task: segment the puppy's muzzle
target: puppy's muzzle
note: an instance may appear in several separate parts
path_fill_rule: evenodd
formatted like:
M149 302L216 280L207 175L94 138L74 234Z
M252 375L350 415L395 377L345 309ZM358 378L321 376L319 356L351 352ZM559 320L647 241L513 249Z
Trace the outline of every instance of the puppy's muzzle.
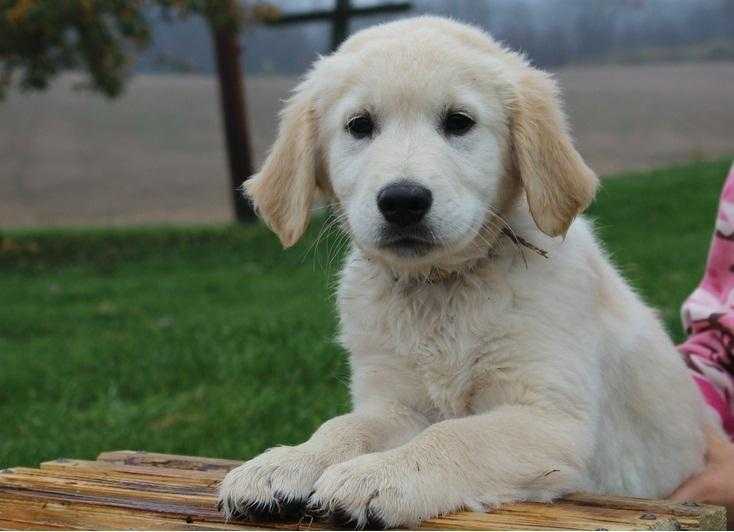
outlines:
M377 203L379 210L387 222L399 228L405 228L418 224L424 217L432 205L432 194L430 190L416 183L408 181L403 181L382 187L377 196Z

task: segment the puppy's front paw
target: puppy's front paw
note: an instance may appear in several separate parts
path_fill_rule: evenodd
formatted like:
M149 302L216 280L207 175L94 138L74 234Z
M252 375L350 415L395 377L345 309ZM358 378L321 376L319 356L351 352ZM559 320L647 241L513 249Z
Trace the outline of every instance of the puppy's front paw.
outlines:
M219 490L219 507L228 519L246 519L262 521L288 519L298 519L304 515L307 501L314 488L314 484L326 467L316 454L299 446L293 447L282 446L270 449L229 472L221 483Z
M359 457L327 468L316 483L315 490L308 505L324 515L336 526L373 529L381 529L401 526L413 526L428 518L453 510L458 510L463 506L452 491L439 483L429 475L423 475L414 460L394 459L389 453L376 453Z

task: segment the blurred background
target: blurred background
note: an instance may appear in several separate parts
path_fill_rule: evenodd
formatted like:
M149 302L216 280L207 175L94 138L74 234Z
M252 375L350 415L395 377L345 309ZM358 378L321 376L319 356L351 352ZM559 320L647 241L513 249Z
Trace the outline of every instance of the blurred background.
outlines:
M319 213L303 243L284 253L233 189L258 167L273 140L282 101L314 59L363 26L425 13L445 15L481 26L558 78L580 152L605 181L592 213L602 237L622 269L648 300L659 307L674 338L682 339L677 309L701 276L720 187L734 152L734 0L272 0L266 3L234 0L93 1L0 0L0 420L0 468L63 456L89 457L114 447L244 458L274 444L299 442L322 421L348 408L346 356L331 342L336 327L330 294L346 243Z
M123 83L115 99L77 89L89 78L85 73L60 72L49 80L46 92L28 94L10 88L0 110L0 226L9 226L170 222L223 222L231 219L230 186L222 130L216 57L210 22L186 2L147 3L131 1L120 4L139 4L147 25L147 36L140 47L134 38L117 40L129 57L118 69ZM428 13L447 15L482 26L511 47L525 51L537 66L557 72L581 153L598 173L604 174L729 155L734 145L734 107L727 101L734 89L734 2L722 0L415 0L409 3L354 0L348 22L349 32L397 17ZM243 51L239 65L247 71L244 81L253 167L257 168L273 139L277 124L275 117L283 99L317 55L330 52L336 17L326 12L336 8L334 0L283 0L268 4L238 3L244 10L238 41ZM115 68L101 67L106 76L116 75ZM321 18L292 17L311 13ZM85 68L83 56L75 67ZM110 46L101 37L98 45ZM62 21L49 20L49 27Z

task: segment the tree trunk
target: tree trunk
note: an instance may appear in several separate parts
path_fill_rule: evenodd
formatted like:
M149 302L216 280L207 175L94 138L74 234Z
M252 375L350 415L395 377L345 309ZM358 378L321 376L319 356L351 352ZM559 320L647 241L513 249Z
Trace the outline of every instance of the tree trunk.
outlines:
M349 20L351 8L351 4L350 0L336 0L333 17L332 27L331 50L332 51L336 50L343 41L348 37L349 29Z
M243 223L254 221L255 217L252 207L242 194L240 188L243 182L253 173L250 141L248 131L244 87L244 78L240 61L239 33L233 29L225 27L217 27L211 24L215 49L220 90L220 97L230 176L232 202L236 221Z

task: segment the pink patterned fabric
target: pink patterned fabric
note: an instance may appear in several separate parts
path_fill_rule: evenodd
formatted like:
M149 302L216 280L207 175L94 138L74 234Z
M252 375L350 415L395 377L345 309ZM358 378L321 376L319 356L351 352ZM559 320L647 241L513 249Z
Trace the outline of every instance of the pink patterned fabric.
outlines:
M718 415L726 432L734 440L734 164L725 182L721 196L715 230L703 279L700 284L682 306L682 320L689 337L679 348L692 372L695 380L708 404Z

